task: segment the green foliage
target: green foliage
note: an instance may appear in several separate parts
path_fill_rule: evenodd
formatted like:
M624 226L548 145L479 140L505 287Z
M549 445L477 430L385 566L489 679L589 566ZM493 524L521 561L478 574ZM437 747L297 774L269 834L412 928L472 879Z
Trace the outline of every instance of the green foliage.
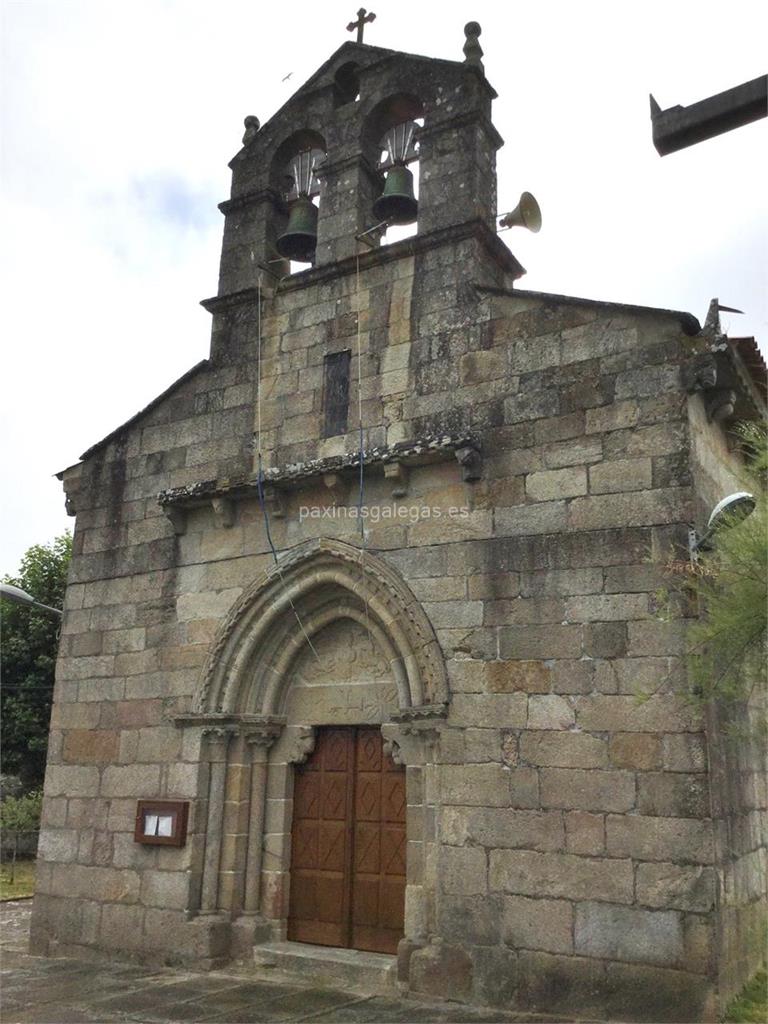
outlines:
M35 891L36 862L32 860L25 860L3 865L0 869L0 901L13 900L33 896Z
M0 769L4 773L19 775L27 788L41 785L43 781L60 620L31 606L20 605L3 598L0 602L0 658L3 673L0 706L2 741ZM42 604L62 608L72 544L71 536L65 533L48 545L35 545L26 552L17 575L5 577L4 582L20 587Z
M717 530L711 551L702 552L697 566L687 574L686 584L695 596L701 615L692 623L689 634L689 662L695 693L704 701L717 700L727 704L747 699L756 686L765 688L768 645L768 492L765 487L768 467L768 433L764 424L742 424L739 433L747 457L744 485L755 497L755 510L744 520L730 516Z
M760 970L745 987L738 997L729 1004L724 1019L729 1024L763 1024L768 1018L768 976L765 970Z
M39 830L43 791L37 790L20 797L7 797L0 805L0 828L4 833L11 832L30 832Z

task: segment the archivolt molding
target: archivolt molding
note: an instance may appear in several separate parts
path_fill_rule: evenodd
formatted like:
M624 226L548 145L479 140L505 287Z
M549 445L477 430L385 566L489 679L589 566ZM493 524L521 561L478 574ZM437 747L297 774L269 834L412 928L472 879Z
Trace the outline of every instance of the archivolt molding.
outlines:
M319 539L301 546L280 559L280 564L253 583L232 607L211 649L202 674L196 702L197 713L281 715L291 666L310 638L336 619L349 618L364 625L389 665L398 688L398 702L401 709L448 704L449 693L442 653L431 625L417 600L400 576L379 557L339 540Z

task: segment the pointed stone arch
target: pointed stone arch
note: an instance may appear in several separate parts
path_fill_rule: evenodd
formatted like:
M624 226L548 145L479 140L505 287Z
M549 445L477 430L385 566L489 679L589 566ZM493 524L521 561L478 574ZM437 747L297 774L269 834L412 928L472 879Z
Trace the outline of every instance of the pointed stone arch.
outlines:
M300 546L247 589L232 607L208 655L196 699L196 710L201 713L271 716L281 714L294 661L316 633L338 619L349 619L364 625L390 668L397 687L399 708L448 704L449 690L441 650L426 614L402 578L378 556L339 540L319 539Z

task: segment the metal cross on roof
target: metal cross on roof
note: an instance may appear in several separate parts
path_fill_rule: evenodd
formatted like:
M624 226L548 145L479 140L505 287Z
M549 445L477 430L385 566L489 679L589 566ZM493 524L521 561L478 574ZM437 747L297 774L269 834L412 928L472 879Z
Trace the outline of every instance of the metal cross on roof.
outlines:
M347 27L347 31L352 32L357 28L357 37L356 42L363 43L364 24L373 22L376 18L376 14L372 12L368 14L365 8L360 8L357 13L357 20L349 23Z

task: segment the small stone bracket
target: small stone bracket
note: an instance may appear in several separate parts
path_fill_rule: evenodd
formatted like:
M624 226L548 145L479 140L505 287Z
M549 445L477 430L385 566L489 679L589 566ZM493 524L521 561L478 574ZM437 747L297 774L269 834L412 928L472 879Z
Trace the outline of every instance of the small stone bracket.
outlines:
M705 401L707 417L710 422L722 422L731 419L734 415L737 398L736 390L729 388L721 388L709 392Z
M325 473L323 476L323 482L329 493L331 499L334 505L343 503L347 494L347 488L343 476L339 473Z
M264 486L262 491L264 501L270 508L272 518L277 519L284 518L286 514L285 498L283 492L279 489L273 486Z
M383 464L385 478L391 481L392 485L391 495L394 499L405 497L408 492L408 485L409 477L408 468L398 461L392 461Z
M474 482L482 478L482 457L480 451L476 448L467 446L457 449L455 452L456 458L462 468L462 477L465 482Z
M440 736L441 730L448 713L448 706L444 704L434 704L400 709L392 715L392 721L383 725L381 730L384 741L384 749L397 764L414 765L422 765L433 760L435 748Z
M287 763L298 764L304 764L309 756L314 751L316 737L315 730L312 726L305 725L301 726L290 726L286 728L281 738L282 742L281 759Z
M215 522L217 527L221 527L228 528L233 526L235 521L235 505L233 501L227 498L221 497L214 497L211 501Z
M169 520L173 528L174 533L178 536L186 534L187 525L187 517L186 510L175 506L163 505L163 510L164 514Z
M717 365L714 357L710 352L696 356L685 365L683 371L683 381L686 391L690 394L714 388L717 382Z

